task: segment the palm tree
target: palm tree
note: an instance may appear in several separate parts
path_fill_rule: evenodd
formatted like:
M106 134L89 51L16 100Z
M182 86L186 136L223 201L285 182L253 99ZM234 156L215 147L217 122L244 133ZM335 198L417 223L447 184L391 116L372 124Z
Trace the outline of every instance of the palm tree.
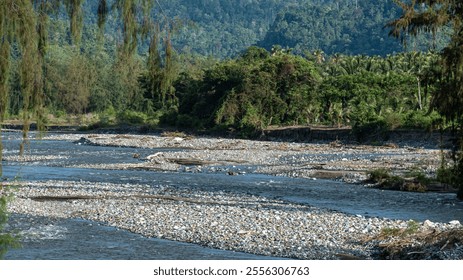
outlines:
M344 59L341 64L347 74L352 75L361 72L362 66L362 57L360 56L349 56Z
M426 55L420 52L412 51L414 52L408 52L403 55L402 66L402 71L415 77L417 84L417 96L416 96L419 109L421 110L423 109L422 94L422 81L423 81L426 69L429 68L429 61Z
M329 61L326 66L325 72L330 76L336 76L346 74L346 72L342 65L344 58L345 57L338 53L332 55L329 59Z
M325 61L325 54L323 50L319 49L318 49L313 52L313 55L316 63L320 65L324 63Z
M444 27L449 26L453 29L450 42L446 48L441 53L443 67L440 79L440 85L432 100L431 106L440 112L448 121L452 123L454 128L453 132L458 134L459 142L463 143L463 50L461 46L463 45L463 6L462 1L450 0L414 0L410 1L394 0L402 8L403 12L399 18L388 23L387 27L391 28L390 35L399 38L404 41L406 35L409 34L415 36L423 32L430 32L434 34ZM453 169L454 173L454 178L452 183L459 186L458 198L463 199L463 144L461 144L455 149L453 154L455 165Z
M440 93L434 96L433 105L445 116L450 120L461 124L463 119L463 109L458 109L463 107L463 51L461 47L463 44L463 6L461 1L447 0L433 1L435 0L416 0L408 1L394 0L403 10L403 14L398 18L388 23L387 27L391 28L390 35L405 40L407 34L415 36L423 32L437 33L442 27L449 26L453 26L453 31L449 45L442 52L443 73L447 81L446 85L442 85L440 89ZM439 107L441 102L454 104L453 109Z

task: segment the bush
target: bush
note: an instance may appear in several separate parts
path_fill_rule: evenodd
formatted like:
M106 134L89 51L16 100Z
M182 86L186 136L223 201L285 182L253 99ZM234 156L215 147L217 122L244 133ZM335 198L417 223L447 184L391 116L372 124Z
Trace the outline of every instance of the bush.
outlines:
M413 171L407 174L407 177L414 177L410 179L406 179L399 176L393 175L386 169L379 169L368 172L369 180L377 184L379 188L390 190L406 191L413 192L425 192L427 189L427 184L431 181L422 173L417 171Z
M176 127L182 128L197 129L201 127L201 122L197 119L196 118L185 114L181 114L176 117L176 121L175 123Z
M147 118L146 114L139 112L127 110L120 113L117 115L117 119L119 123L132 124L143 124L146 122Z
M382 168L380 169L376 169L368 172L368 176L370 181L375 182L380 182L391 177L390 172L386 169L382 169Z
M371 122L357 124L353 126L352 132L353 134L359 142L372 141L380 141L387 140L387 136L390 129L387 122L383 119L379 119Z
M177 125L178 113L176 110L167 110L163 112L159 119L161 125L174 126L176 126Z
M3 259L5 255L10 248L15 248L19 246L18 236L14 236L10 233L5 232L5 226L8 220L7 203L11 200L12 196L9 191L7 187L0 185L0 259Z
M386 124L389 130L394 130L402 126L403 126L403 117L402 115L398 113L393 112L388 114L384 117L384 119Z
M410 128L417 128L421 129L430 130L434 129L438 124L442 123L442 118L438 113L433 111L429 114L423 111L413 111L408 113L405 117L404 124L405 127Z

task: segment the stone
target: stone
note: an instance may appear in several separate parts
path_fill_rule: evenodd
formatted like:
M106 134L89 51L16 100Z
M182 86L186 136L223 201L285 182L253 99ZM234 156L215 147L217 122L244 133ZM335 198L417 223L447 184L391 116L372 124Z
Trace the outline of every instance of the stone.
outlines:
M425 220L423 223L423 226L430 228L435 228L436 226L437 225L429 220Z

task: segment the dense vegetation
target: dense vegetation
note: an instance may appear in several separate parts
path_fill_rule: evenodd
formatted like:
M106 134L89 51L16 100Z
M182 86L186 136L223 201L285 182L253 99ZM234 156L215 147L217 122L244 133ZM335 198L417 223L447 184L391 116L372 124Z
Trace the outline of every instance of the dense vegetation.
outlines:
M103 126L117 119L122 122L157 124L205 129L217 128L251 132L257 132L271 125L298 125L318 124L340 126L350 125L359 128L373 122L381 128L416 127L426 129L437 128L440 116L429 111L430 101L436 85L433 75L439 71L436 54L413 52L381 57L335 55L327 57L322 54L307 57L291 54L282 49L275 49L273 53L257 47L251 47L237 58L223 61L174 54L170 74L170 85L164 85L162 79L165 74L165 56L138 56L129 64L123 63L95 45L87 45L82 54L76 55L70 46L50 45L44 66L45 71L45 107L48 113L58 116L93 113ZM13 74L9 101L8 112L10 117L20 116L23 106L19 81ZM149 75L156 70L160 74L155 77Z
M42 129L52 117L92 114L97 125L110 125L116 123L141 124L151 126L165 125L198 129L232 130L247 136L260 132L270 125L320 124L336 126L352 126L359 139L367 134L380 136L383 131L400 127L431 129L450 125L455 133L461 133L463 121L462 5L454 1L415 1L404 3L397 1L401 10L393 8L390 1L339 1L335 0L291 1L216 0L202 1L162 1L162 7L149 0L86 1L82 0L2 0L0 4L0 123L6 118L18 118L23 120L25 137L32 119ZM389 24L391 34L421 50L419 39L410 39L429 31L431 35L431 50L439 50L439 46L446 44L441 52L425 51L400 52L400 45L384 35L389 31L379 28L395 17ZM455 163L451 169L443 169L441 175L451 184L461 187L463 165L462 146L456 146L453 157ZM438 36L443 29L449 30L450 38ZM258 42L267 48L247 47ZM6 204L2 193L2 205Z
M400 8L391 0L304 0L300 1L292 0L281 1L277 0L211 0L207 1L187 0L178 0L172 1L160 0L159 5L155 5L152 16L162 22L165 17L178 20L183 24L177 26L176 34L172 39L173 48L182 53L190 53L219 58L234 57L252 45L263 47L270 51L274 45L291 48L297 53L311 52L318 49L328 54L340 53L347 54L379 55L383 56L404 50L403 43L388 36L388 30L384 28L385 23L400 16ZM445 36L424 36L408 39L408 50L425 50L434 48L441 49L446 43ZM85 22L95 24L97 20L94 12L97 8L97 1L85 1L83 7L85 14ZM121 24L110 14L106 29L109 34L117 33ZM147 44L142 44L143 51L147 49Z
M447 43L446 36L441 33L427 36L423 35L415 38L407 37L405 47L400 41L388 36L388 29L383 28L386 23L400 16L400 8L391 0L360 1L356 0L344 1L329 0L325 1L301 1L299 5L292 6L279 14L264 38L258 45L270 50L274 44L292 48L297 54L315 50L320 50L330 55L337 53L356 55L384 55L400 52L406 49L414 51L440 49Z
M430 99L436 83L431 79L433 71L440 71L436 67L437 55L430 53L409 53L386 57L346 56L339 55L320 60L315 57L308 58L290 54L282 50L272 53L258 47L251 47L237 59L219 63L205 71L202 76L195 78L186 73L181 74L175 85L179 101L177 118L168 118L169 124L210 128L216 127L248 131L259 131L271 125L321 124L340 126L351 125L360 130L367 126L377 126L379 130L403 127L418 127L430 130L440 124L440 115L429 110Z
M35 111L37 121L46 121L47 115L57 117L92 113L95 125L109 125L115 123L143 123L149 126L165 125L207 129L232 130L245 134L256 133L271 125L319 124L339 126L351 125L359 137L372 129L378 132L401 127L432 129L442 125L442 118L434 109L432 99L441 83L440 77L443 69L438 62L440 57L434 52L413 52L384 55L351 55L354 49L369 46L364 41L369 39L376 46L386 46L382 49L368 48L374 54L398 49L399 43L386 36L387 30L381 28L400 10L393 7L391 1L381 1L374 6L371 1L312 1L290 2L271 1L264 8L263 1L241 1L241 5L230 5L230 1L174 1L157 6L153 1L134 1L141 8L132 11L140 14L130 21L126 15L130 10L125 1L99 1L106 4L104 11L95 1L70 2L54 12L44 22L48 27L41 37L46 47L41 49L37 63L41 63L38 73L42 86L34 88L36 96L30 100L25 93L23 68L27 67L22 61L20 41L13 42L11 56L10 73L5 90L4 114L11 118L24 117L25 108L38 107ZM231 11L240 11L232 18L240 18L233 26L238 26L253 14L276 14L275 9L289 8L278 16L275 26L288 15L304 25L286 25L297 31L292 34L310 39L317 49L313 51L304 51L299 43L293 50L275 46L269 50L251 46L235 58L220 60L195 54L191 49L181 52L175 46L177 40L186 40L185 33L196 34L205 9L210 10L209 28L224 28L212 19L230 16ZM66 14L71 10L71 3L80 6L85 25L77 24L71 13L69 26ZM188 20L166 20L174 8ZM340 45L347 54L338 54L335 42L340 34L346 41ZM115 4L116 13L109 13L111 3ZM326 45L332 47L327 54L321 48ZM195 22L195 26L185 25L189 20ZM270 22L272 16L266 15L265 22ZM314 26L315 19L324 19ZM209 49L197 44L198 49ZM37 5L48 1L37 1ZM147 21L143 13L151 18Z
M455 186L459 187L458 197L463 200L463 48L463 5L461 1L444 0L438 1L425 0L407 1L401 1L397 0L397 4L402 8L403 12L401 16L387 25L391 28L391 35L403 39L407 35L417 36L419 34L425 32L435 34L444 27L451 27L450 41L446 47L441 51L441 60L442 70L440 74L434 76L438 81L436 91L434 95L431 106L440 112L445 118L447 122L452 124L452 129L455 136L454 147L452 152L453 164L451 168L443 168L440 172L439 176L442 180Z
M310 2L314 0L306 0L302 1L294 0L215 0L158 0L153 7L151 16L158 21L175 20L179 23L176 27L176 34L172 39L173 46L178 52L198 54L204 56L212 56L216 58L232 57L243 51L248 47L263 39L267 31L279 12L291 6L298 6L303 2ZM98 7L98 1L87 1L83 2L84 20L87 24L94 24L98 21L95 12ZM107 34L116 34L121 28L121 22L117 20L115 14L109 14L106 26ZM141 44L142 50L147 50L149 44ZM107 0L108 8L116 0Z

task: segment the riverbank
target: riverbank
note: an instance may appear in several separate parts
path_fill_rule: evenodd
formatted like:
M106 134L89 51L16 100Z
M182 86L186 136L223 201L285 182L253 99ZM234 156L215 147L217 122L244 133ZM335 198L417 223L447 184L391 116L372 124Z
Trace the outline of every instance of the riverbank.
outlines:
M441 164L442 150L436 147L430 148L412 144L410 140L403 142L399 145L395 143L386 143L382 145L345 144L340 141L310 143L250 140L208 137L195 137L180 133L168 133L159 135L109 134L57 134L48 136L44 139L73 141L77 144L122 147L134 147L144 149L165 149L164 151L152 154L134 154L133 157L138 159L137 163L123 164L84 164L76 166L83 168L116 169L135 169L165 171L174 171L195 172L223 170L231 175L238 175L246 171L243 166L259 166L253 172L257 173L298 178L327 179L340 180L351 183L358 183L367 179L367 172L377 169L384 169L397 174L404 174L411 170L418 171L432 178Z
M15 213L62 218L79 218L100 222L147 236L194 243L208 247L246 252L263 255L307 259L369 259L392 258L443 259L462 259L463 253L460 222L438 223L431 221L417 222L347 214L303 204L291 203L281 199L227 191L205 191L172 184L162 185L157 184L139 185L132 183L100 183L81 181L67 181L50 180L38 182L20 182L21 186L15 193L17 197L9 209ZM358 182L372 166L387 167L399 171L419 166L431 174L439 165L440 150L406 146L368 146L344 144L337 142L321 144L256 141L232 139L194 137L179 134L173 135L62 134L50 134L44 138L50 140L71 141L76 145L95 145L140 148L137 153L131 154L126 163L110 163L82 164L70 166L83 168L145 170L177 172L181 174L202 172L223 173L230 177L230 183L238 176L245 176L249 172L292 177L303 177L317 180L322 172L333 174L338 173L341 180ZM39 165L48 162L51 158L28 155L20 158L8 153L4 159L12 162L27 161ZM399 253L421 251L417 254ZM162 149L154 154L151 149Z
M461 259L463 255L461 244L461 226L459 222L437 223L426 221L422 223L346 214L324 209L256 196L243 194L239 195L226 192L207 192L169 186L152 186L82 182L56 181L24 182L16 192L16 198L10 206L10 211L15 213L58 218L78 218L102 223L146 236L191 243L213 248L251 253L260 255L304 259L365 259L394 258L394 255L385 255L383 249L389 249L399 242L403 249L420 248L420 255L408 256L421 259ZM455 231L460 240L449 239L445 241L445 234ZM434 243L423 239L423 234L436 237Z

